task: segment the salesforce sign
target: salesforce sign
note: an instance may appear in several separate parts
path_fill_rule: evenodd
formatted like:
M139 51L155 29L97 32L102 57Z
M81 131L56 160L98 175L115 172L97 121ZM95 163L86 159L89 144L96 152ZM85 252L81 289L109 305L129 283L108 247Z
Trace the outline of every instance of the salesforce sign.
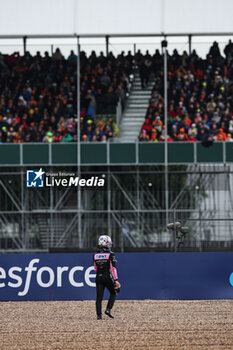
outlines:
M39 255L1 255L0 272L0 300L64 300L87 299L94 299L95 295L95 271L92 262L92 254L41 254Z
M233 299L233 253L227 253L116 253L119 279L122 285L121 292L116 297L120 299ZM86 300L95 299L95 273L93 265L93 254L85 253L77 254L62 254L14 255L0 255L0 300Z
M18 266L11 267L8 271L8 275L11 280L12 281L8 281L7 286L13 288L20 288L22 285L24 290L18 291L18 296L26 296L29 291L32 278L32 273L35 272L36 274L36 281L38 285L43 288L47 288L52 287L55 282L56 284L56 287L62 287L65 282L63 284L63 276L65 271L68 271L66 278L69 282L71 286L78 287L83 287L85 282L79 282L75 280L74 275L77 272L85 270L83 266L74 266L70 270L68 266L57 266L55 272L51 267L45 266L38 268L36 266L40 261L40 259L32 259L27 267L25 267L26 276L25 283L23 283L23 278L17 273L22 273L22 268ZM95 283L91 282L90 277L94 278L95 275L89 273L94 269L91 265L85 272L84 279L86 284L92 287L95 287ZM0 268L0 279L6 279L6 271L2 268ZM0 283L0 288L5 287L7 283L4 282ZM56 283L55 281L55 277L56 275ZM44 276L44 278L41 277Z

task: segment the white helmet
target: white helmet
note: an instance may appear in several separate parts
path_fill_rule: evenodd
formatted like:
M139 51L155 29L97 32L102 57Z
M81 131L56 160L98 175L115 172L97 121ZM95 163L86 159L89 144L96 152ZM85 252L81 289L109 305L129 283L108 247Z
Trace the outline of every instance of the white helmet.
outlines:
M106 235L103 235L99 237L98 241L98 245L102 247L106 247L111 248L112 244L111 238L110 237Z

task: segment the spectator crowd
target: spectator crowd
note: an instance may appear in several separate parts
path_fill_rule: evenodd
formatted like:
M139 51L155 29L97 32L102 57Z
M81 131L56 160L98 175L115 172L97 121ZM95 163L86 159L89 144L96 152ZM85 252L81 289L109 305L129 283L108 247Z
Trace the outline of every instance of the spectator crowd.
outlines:
M213 43L205 60L198 56L195 50L189 56L185 51L181 56L175 49L172 55L168 54L167 65L167 81L168 109L167 118L168 122L167 129L168 134L167 136L168 142L177 141L200 141L205 145L209 145L215 141L233 141L233 44L230 40L224 50L224 57L222 56L217 42ZM143 57L139 58L139 65L141 77L143 79L142 86L145 79L145 60L149 61L151 69L148 74L154 73L155 77L155 82L145 119L140 132L139 141L144 142L157 142L164 141L165 137L164 114L164 75L163 56L156 50L155 56L150 56L147 52L147 57Z
M33 57L28 51L21 57L18 52L11 55L0 55L0 143L39 142L68 142L77 141L77 55L72 51L66 60L58 48L51 57L46 51L43 57L39 52ZM213 43L206 58L199 57L194 49L190 56L185 51L180 55L175 49L172 55L168 55L167 80L168 108L167 121L168 141L200 141L207 145L215 141L233 141L233 43L229 41L222 56L217 42ZM111 115L115 113L117 104L120 98L123 109L130 90L130 77L135 67L139 68L142 88L145 88L152 75L155 82L144 122L141 128L139 138L140 142L159 142L165 140L164 111L164 77L163 56L157 49L153 56L147 52L144 56L139 50L135 55L122 53L116 57L111 52L105 57L102 52L98 57L94 50L88 58L84 52L80 52L80 138L82 142L105 142L117 136L119 132L118 127Z
M51 57L46 51L43 58L39 52L33 57L28 51L21 57L18 52L11 55L0 55L0 143L7 142L17 143L22 142L69 142L77 140L77 57L72 50L69 56L66 60L58 48ZM120 96L123 105L129 89L129 77L132 67L132 62L122 54L116 58L110 53L106 58L102 53L97 57L94 51L88 58L85 53L81 51L80 56L80 127L81 141L85 142L92 141L105 141L117 135L119 130L113 119L105 117L115 113L116 105ZM96 119L96 114L105 116Z

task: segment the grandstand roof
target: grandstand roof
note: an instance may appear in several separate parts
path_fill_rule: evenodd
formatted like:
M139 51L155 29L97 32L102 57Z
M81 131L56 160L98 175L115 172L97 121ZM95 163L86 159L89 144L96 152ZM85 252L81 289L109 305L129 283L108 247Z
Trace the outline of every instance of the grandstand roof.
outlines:
M89 0L43 0L37 1L25 0L21 1L15 0L5 1L1 6L0 21L0 30L1 36L44 36L48 35L53 36L66 36L78 35L82 36L121 35L158 35L162 33L169 34L212 34L216 33L229 34L233 32L232 27L233 2L230 0L214 1L210 0L196 0L195 3L191 0L120 0L116 1L102 0L93 1Z

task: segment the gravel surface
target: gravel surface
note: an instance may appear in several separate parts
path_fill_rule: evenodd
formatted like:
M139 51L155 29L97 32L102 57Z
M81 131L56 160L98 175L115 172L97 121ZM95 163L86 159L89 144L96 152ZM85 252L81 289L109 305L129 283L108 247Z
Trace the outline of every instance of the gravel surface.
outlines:
M0 350L23 349L27 350L56 349L68 350L73 349L116 350L178 349L223 349L233 349L233 300L189 301L156 301L147 300L143 301L116 301L113 311L115 317L113 320L104 315L101 321L95 319L95 301L64 301L42 302L1 302L0 345ZM105 300L102 305L107 305Z

